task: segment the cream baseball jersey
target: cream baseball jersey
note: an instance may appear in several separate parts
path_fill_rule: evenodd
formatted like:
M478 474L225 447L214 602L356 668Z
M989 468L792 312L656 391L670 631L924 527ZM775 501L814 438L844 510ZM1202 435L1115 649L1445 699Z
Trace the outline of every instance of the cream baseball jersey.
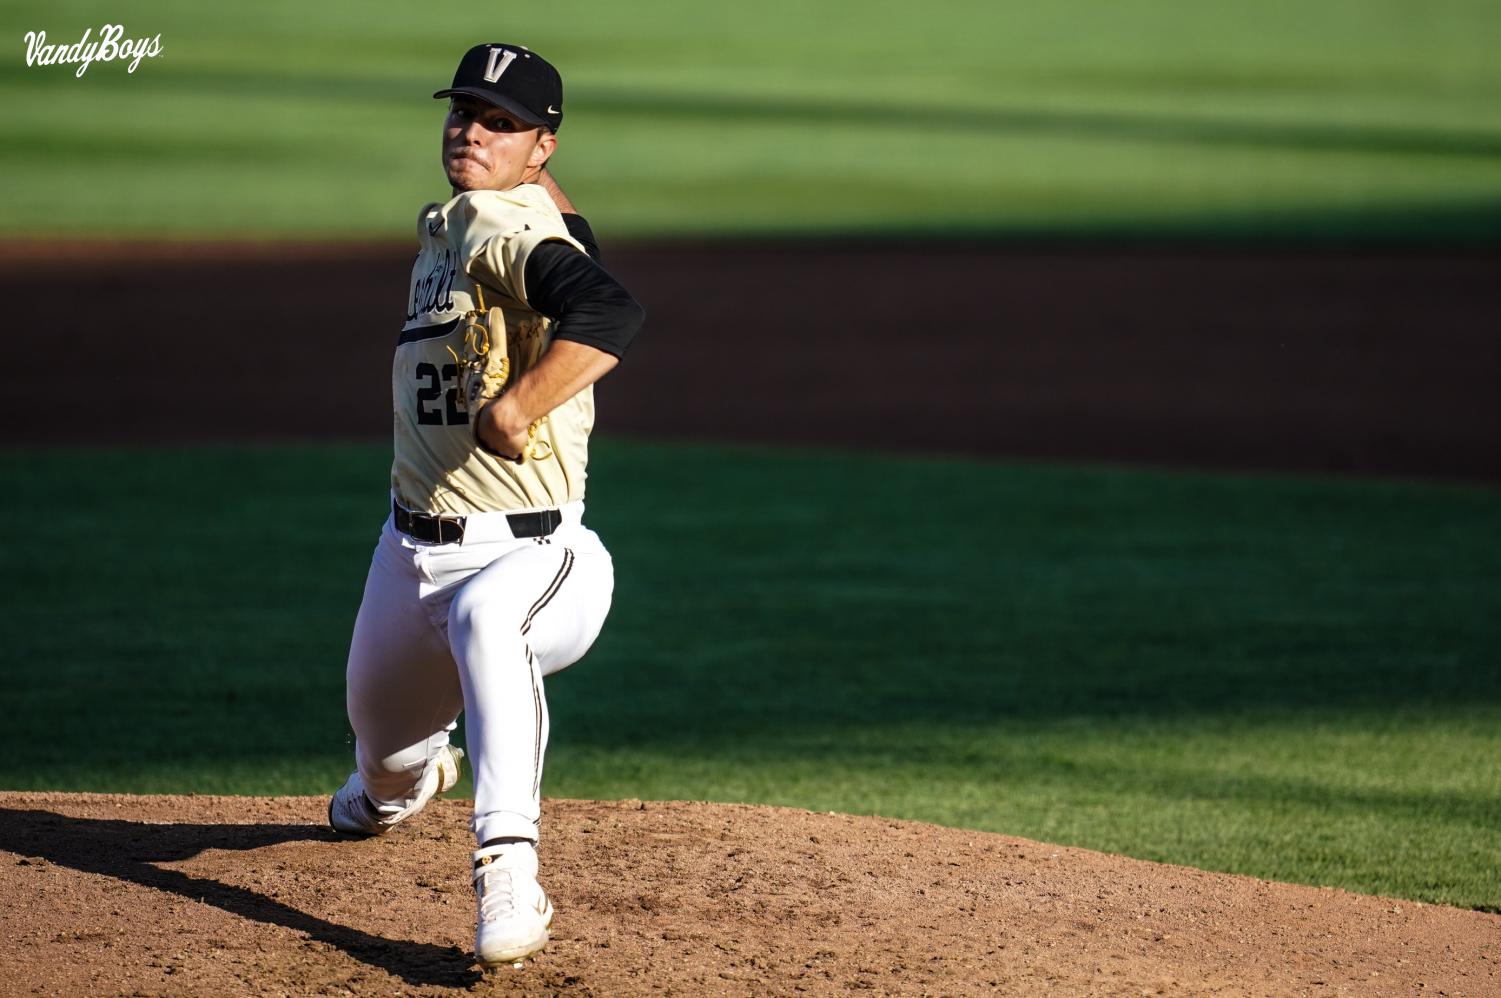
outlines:
M525 283L525 264L532 250L547 240L560 240L585 251L569 233L558 208L542 187L528 183L508 191L472 191L423 207L418 220L419 252L412 272L406 316L392 363L394 454L391 481L394 496L409 509L458 514L558 506L584 497L588 438L594 419L592 385L553 411L538 426L536 444L520 464L480 448L460 387L460 361L465 355L466 313L480 304L475 287L481 284L484 306L502 308L510 338L550 337L552 322L529 307Z

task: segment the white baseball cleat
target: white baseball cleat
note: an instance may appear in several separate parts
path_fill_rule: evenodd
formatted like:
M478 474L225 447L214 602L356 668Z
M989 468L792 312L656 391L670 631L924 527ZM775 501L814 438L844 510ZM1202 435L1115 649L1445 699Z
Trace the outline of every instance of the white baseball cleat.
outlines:
M421 810L431 798L452 788L459 781L463 749L449 745L440 753L435 765L428 768L413 804L406 807L376 804L365 792L363 781L358 771L353 772L343 786L331 796L328 810L328 820L331 827L338 832L360 836L373 836L383 834L402 821Z
M527 841L483 848L474 853L473 879L477 903L476 958L483 966L492 967L516 964L541 950L548 941L553 909L550 901L536 879L537 859L534 846Z

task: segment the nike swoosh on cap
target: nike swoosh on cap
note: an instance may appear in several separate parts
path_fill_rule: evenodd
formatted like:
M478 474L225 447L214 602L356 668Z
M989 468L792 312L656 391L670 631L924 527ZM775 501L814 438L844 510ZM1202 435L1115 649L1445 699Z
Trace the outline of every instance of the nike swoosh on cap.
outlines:
M561 113L560 109L557 109L549 105L547 109L547 113L552 114L559 114Z

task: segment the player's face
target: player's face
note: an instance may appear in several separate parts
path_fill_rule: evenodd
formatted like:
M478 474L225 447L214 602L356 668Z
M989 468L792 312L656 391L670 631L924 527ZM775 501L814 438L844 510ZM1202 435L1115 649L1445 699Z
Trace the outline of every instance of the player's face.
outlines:
M442 157L447 177L455 192L475 190L508 190L535 177L555 148L556 140L554 134L521 122L507 112L474 98L460 96L452 98L445 124Z

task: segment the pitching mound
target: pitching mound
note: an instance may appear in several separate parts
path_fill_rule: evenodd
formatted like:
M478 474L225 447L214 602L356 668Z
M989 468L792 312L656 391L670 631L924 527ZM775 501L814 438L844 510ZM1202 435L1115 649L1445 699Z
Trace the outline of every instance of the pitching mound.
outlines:
M472 903L468 885L467 801L442 802L382 840L342 841L322 826L324 800L0 793L0 992L12 994L438 994L461 990L549 994L824 994L857 990L910 994L1403 994L1494 995L1501 992L1501 916L1209 873L1000 836L883 819L717 804L549 801L544 811L543 871L558 910L552 944L524 969L481 974L470 962Z

